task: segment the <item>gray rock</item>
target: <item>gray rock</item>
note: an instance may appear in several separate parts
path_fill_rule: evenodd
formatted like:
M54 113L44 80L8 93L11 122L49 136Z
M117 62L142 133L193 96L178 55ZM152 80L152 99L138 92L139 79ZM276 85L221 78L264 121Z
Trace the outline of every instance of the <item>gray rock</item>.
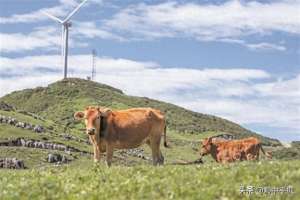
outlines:
M44 129L43 127L39 125L35 125L33 129L35 131L33 132L41 133L45 130Z
M25 123L21 122L19 122L15 125L16 127L25 128Z
M60 163L58 162L62 163L65 163L69 161L66 156L55 153L52 154L51 152L49 155L48 153L47 161L50 163Z
M25 169L25 166L23 161L21 160L19 160L15 158L4 158L0 159L0 168L16 169Z
M13 107L9 105L2 101L0 103L0 110L8 111L12 111L15 109Z
M31 124L27 123L25 123L25 125L24 129L30 130L33 129Z
M11 125L15 125L17 122L18 121L14 118L8 117L6 123Z
M1 123L7 123L7 119L8 120L6 116L2 116L1 119Z

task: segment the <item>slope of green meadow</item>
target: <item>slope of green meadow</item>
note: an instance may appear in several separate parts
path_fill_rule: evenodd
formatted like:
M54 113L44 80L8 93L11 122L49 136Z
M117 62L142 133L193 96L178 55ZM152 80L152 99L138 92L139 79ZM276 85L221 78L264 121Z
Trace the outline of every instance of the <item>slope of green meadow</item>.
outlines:
M37 199L41 200L46 199L116 199L120 200L137 199L250 199L292 199L299 200L300 170L300 160L297 161L247 162L224 165L219 165L214 163L201 165L182 166L168 165L161 167L154 167L147 165L138 165L133 167L115 166L108 168L102 164L94 166L90 163L85 165L81 164L80 167L70 166L66 167L48 168L41 170L12 171L4 170L0 171L0 199ZM245 187L249 186L277 188L291 186L293 187L292 193L287 192L267 193L258 193L256 189L251 195L245 193L241 194L240 189L241 185Z

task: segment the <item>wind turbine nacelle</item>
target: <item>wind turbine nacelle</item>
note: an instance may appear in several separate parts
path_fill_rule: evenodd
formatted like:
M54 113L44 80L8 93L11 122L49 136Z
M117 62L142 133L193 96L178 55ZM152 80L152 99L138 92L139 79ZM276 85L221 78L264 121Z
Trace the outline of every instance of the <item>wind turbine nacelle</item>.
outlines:
M72 25L72 23L70 22L66 22L65 21L64 26L71 27Z

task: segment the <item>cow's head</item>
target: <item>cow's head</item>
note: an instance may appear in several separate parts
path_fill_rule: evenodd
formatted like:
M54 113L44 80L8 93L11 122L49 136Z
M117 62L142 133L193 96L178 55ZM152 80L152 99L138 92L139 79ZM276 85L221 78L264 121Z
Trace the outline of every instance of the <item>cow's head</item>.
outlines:
M203 156L207 155L207 154L211 153L211 151L213 143L212 139L214 138L210 137L208 138L207 138L202 141L202 145L200 149L200 155Z
M74 118L78 120L82 120L84 119L86 127L86 133L89 135L95 135L95 134L100 132L101 126L101 120L106 120L106 119L111 112L111 110L106 108L94 107L88 107L84 110L86 111L79 111L74 114Z

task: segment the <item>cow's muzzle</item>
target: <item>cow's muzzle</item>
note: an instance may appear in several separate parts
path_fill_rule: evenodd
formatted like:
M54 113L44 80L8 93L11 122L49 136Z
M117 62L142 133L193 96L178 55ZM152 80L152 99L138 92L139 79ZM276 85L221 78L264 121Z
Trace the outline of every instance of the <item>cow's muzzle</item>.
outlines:
M206 152L200 152L200 157L201 159L209 153Z
M92 129L87 129L88 136L89 135L95 135L95 128L90 128Z

